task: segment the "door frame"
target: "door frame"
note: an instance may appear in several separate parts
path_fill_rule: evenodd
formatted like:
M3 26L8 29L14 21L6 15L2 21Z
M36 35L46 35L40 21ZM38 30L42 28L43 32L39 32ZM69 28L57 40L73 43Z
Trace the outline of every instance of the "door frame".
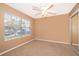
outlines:
M78 13L78 49L79 51L79 9L77 10L76 11L71 14L73 15L70 15L69 20L69 44L73 49L73 50L77 51L72 45L71 40L71 22L72 18L71 20L72 16L73 16Z

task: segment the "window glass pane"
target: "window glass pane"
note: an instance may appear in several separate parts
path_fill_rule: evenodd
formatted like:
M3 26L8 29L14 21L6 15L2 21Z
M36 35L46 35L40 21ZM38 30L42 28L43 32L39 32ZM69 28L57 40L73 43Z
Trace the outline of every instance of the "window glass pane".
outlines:
M7 40L10 39L15 36L14 27L14 22L12 18L12 15L8 13L5 14L4 23L4 36L5 34L4 38Z
M27 20L27 27L31 27L31 23L30 20Z
M21 37L21 18L20 17L16 17L15 22L15 29L16 37Z
M30 22L31 21L24 19L22 19L22 35L29 35L31 31L30 28L30 24L29 26Z
M22 19L22 35L26 35L26 31L27 33L26 28L26 23L27 23L25 19Z

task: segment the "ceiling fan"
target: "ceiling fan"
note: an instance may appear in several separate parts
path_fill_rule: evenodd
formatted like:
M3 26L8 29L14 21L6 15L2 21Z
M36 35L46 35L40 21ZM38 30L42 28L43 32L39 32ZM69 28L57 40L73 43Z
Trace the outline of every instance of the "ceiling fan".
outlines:
M33 7L32 11L33 10L37 11L39 12L35 15L39 15L44 16L56 14L56 12L54 11L50 11L50 9L55 5L51 4L46 7L39 7L41 8L34 6Z

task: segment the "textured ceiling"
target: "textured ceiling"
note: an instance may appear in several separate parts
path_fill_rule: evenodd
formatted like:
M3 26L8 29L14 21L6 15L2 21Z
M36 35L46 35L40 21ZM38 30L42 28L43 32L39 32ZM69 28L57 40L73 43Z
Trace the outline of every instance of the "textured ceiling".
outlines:
M59 15L69 13L76 4L77 3L53 3L53 7L48 10L48 11L52 11L50 12L54 13L56 14L52 14L45 16L41 16L43 15L39 14L39 11L33 10L33 7L38 7L39 9L43 9L47 7L48 7L49 3L8 3L6 4L22 12L23 13L24 13L34 18L39 18L46 17ZM38 15L37 16L37 14L38 14Z

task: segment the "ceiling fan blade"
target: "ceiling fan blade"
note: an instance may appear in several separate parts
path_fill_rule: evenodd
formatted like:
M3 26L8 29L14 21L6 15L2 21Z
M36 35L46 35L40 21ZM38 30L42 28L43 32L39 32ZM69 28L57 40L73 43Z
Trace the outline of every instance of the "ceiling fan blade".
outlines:
M48 10L49 9L53 7L53 4L49 5L48 7L43 10L43 14L45 14Z
M37 7L33 6L32 10L41 11L41 9Z
M42 15L43 17L48 15L48 13L43 13Z
M51 4L48 8L49 9L53 7L55 5Z

